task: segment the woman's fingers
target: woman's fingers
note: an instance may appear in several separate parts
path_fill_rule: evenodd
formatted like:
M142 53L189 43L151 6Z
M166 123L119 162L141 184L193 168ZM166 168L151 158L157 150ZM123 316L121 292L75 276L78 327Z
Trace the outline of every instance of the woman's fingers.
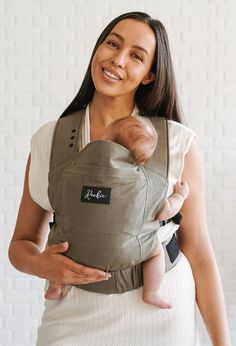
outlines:
M78 279L76 276L75 278L71 279L70 284L76 285L85 284L99 282L103 281L107 281L108 279L109 278L105 279L92 278L90 277L91 278L86 278L86 277Z
M110 273L106 272L102 270L86 266L75 262L69 258L67 257L65 257L65 262L68 266L69 270L70 270L79 275L83 277L109 277L111 276Z
M58 283L63 284L83 284L101 281L106 280L112 275L99 269L88 267L82 264L77 263L68 257L61 255L68 250L69 246L69 242L63 242L63 243L51 245L47 247L41 255L49 265L43 266L49 269L45 271L45 275L41 276L49 280L53 280Z
M69 246L69 242L65 242L58 244L54 244L47 247L44 252L47 257L49 255L51 267L52 264L56 265L58 277L59 281L65 284L67 283L69 284L74 278L77 284L81 283L98 282L96 281L106 280L112 275L99 269L88 267L82 264L76 262L69 258L65 256L61 256L64 252L68 250Z
M69 247L69 243L67 242L62 242L62 243L50 245L48 248L46 248L45 252L53 254L59 253L63 253L67 251Z
M96 282L105 281L109 279L108 277L101 277L83 276L79 275L78 273L76 276L74 272L68 272L67 275L64 275L63 279L60 280L56 283L63 284L83 284Z
M90 267L86 267L82 265L75 263L75 264L73 263L70 267L69 269L75 273L82 277L95 277L93 278L99 277L103 278L106 277L110 277L111 275L110 273L102 271L103 270L95 269Z

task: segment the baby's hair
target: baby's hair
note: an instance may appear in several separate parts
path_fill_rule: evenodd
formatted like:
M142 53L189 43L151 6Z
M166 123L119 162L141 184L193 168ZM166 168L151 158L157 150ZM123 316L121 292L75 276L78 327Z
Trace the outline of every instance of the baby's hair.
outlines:
M113 136L112 141L116 142L129 149L132 153L137 163L146 162L150 158L156 147L158 138L156 131L150 120L146 118L139 116L129 116L118 119L114 121L110 124L112 131Z

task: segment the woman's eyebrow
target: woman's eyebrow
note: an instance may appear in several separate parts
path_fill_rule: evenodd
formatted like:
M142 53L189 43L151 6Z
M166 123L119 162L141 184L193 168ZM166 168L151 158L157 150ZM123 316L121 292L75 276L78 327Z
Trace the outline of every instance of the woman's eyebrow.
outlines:
M117 37L122 41L124 41L123 35L122 37L120 34L119 34L115 32L110 32L108 36L113 35ZM139 49L143 51L148 55L149 55L148 51L144 48L140 46L136 45L132 45L133 48L135 48Z

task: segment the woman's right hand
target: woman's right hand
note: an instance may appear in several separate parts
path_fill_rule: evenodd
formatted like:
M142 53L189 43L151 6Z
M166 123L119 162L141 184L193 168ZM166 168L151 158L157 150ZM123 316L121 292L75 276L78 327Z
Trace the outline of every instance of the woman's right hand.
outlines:
M44 251L35 255L33 259L34 263L34 267L37 268L37 273L39 277L43 278L58 284L84 284L97 282L101 281L106 280L111 276L111 274L98 269L93 268L82 265L75 262L62 254L67 251L69 247L68 242L64 242L59 244L55 244L47 247Z

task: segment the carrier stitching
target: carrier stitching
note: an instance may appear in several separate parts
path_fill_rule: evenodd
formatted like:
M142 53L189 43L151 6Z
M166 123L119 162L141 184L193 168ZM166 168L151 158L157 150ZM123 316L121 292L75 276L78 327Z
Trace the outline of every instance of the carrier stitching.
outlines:
M159 172L158 172L150 167L148 167L148 170L156 174L157 174L166 181L168 177L165 175L163 175ZM145 169L145 166L144 167Z
M60 186L60 190L59 194L60 198L60 202L61 204L63 200L62 197L62 193L63 189L62 188L64 181L64 177L65 169L64 169L61 176ZM62 212L61 216L62 224L62 228L64 231L64 218L65 220L64 213L64 208L61 208Z
M170 158L169 151L170 147L169 149L169 127L168 120L169 119L165 118L166 122L166 142L167 148L166 146L167 154L166 170L166 178L168 182L169 174ZM168 183L169 185L169 182Z
M49 173L51 172L52 168L53 157L55 153L55 143L56 133L59 125L59 121L58 120L55 126L52 139L51 148L49 163Z
M144 223L145 217L146 217L147 209L147 203L149 191L149 181L147 177L146 171L144 167L140 166L141 169L146 179L147 185L145 200L145 206L143 216L142 222L140 227L136 235L137 240L139 244L140 252L140 261L141 261L143 254L141 243L139 238L138 237L139 234Z

